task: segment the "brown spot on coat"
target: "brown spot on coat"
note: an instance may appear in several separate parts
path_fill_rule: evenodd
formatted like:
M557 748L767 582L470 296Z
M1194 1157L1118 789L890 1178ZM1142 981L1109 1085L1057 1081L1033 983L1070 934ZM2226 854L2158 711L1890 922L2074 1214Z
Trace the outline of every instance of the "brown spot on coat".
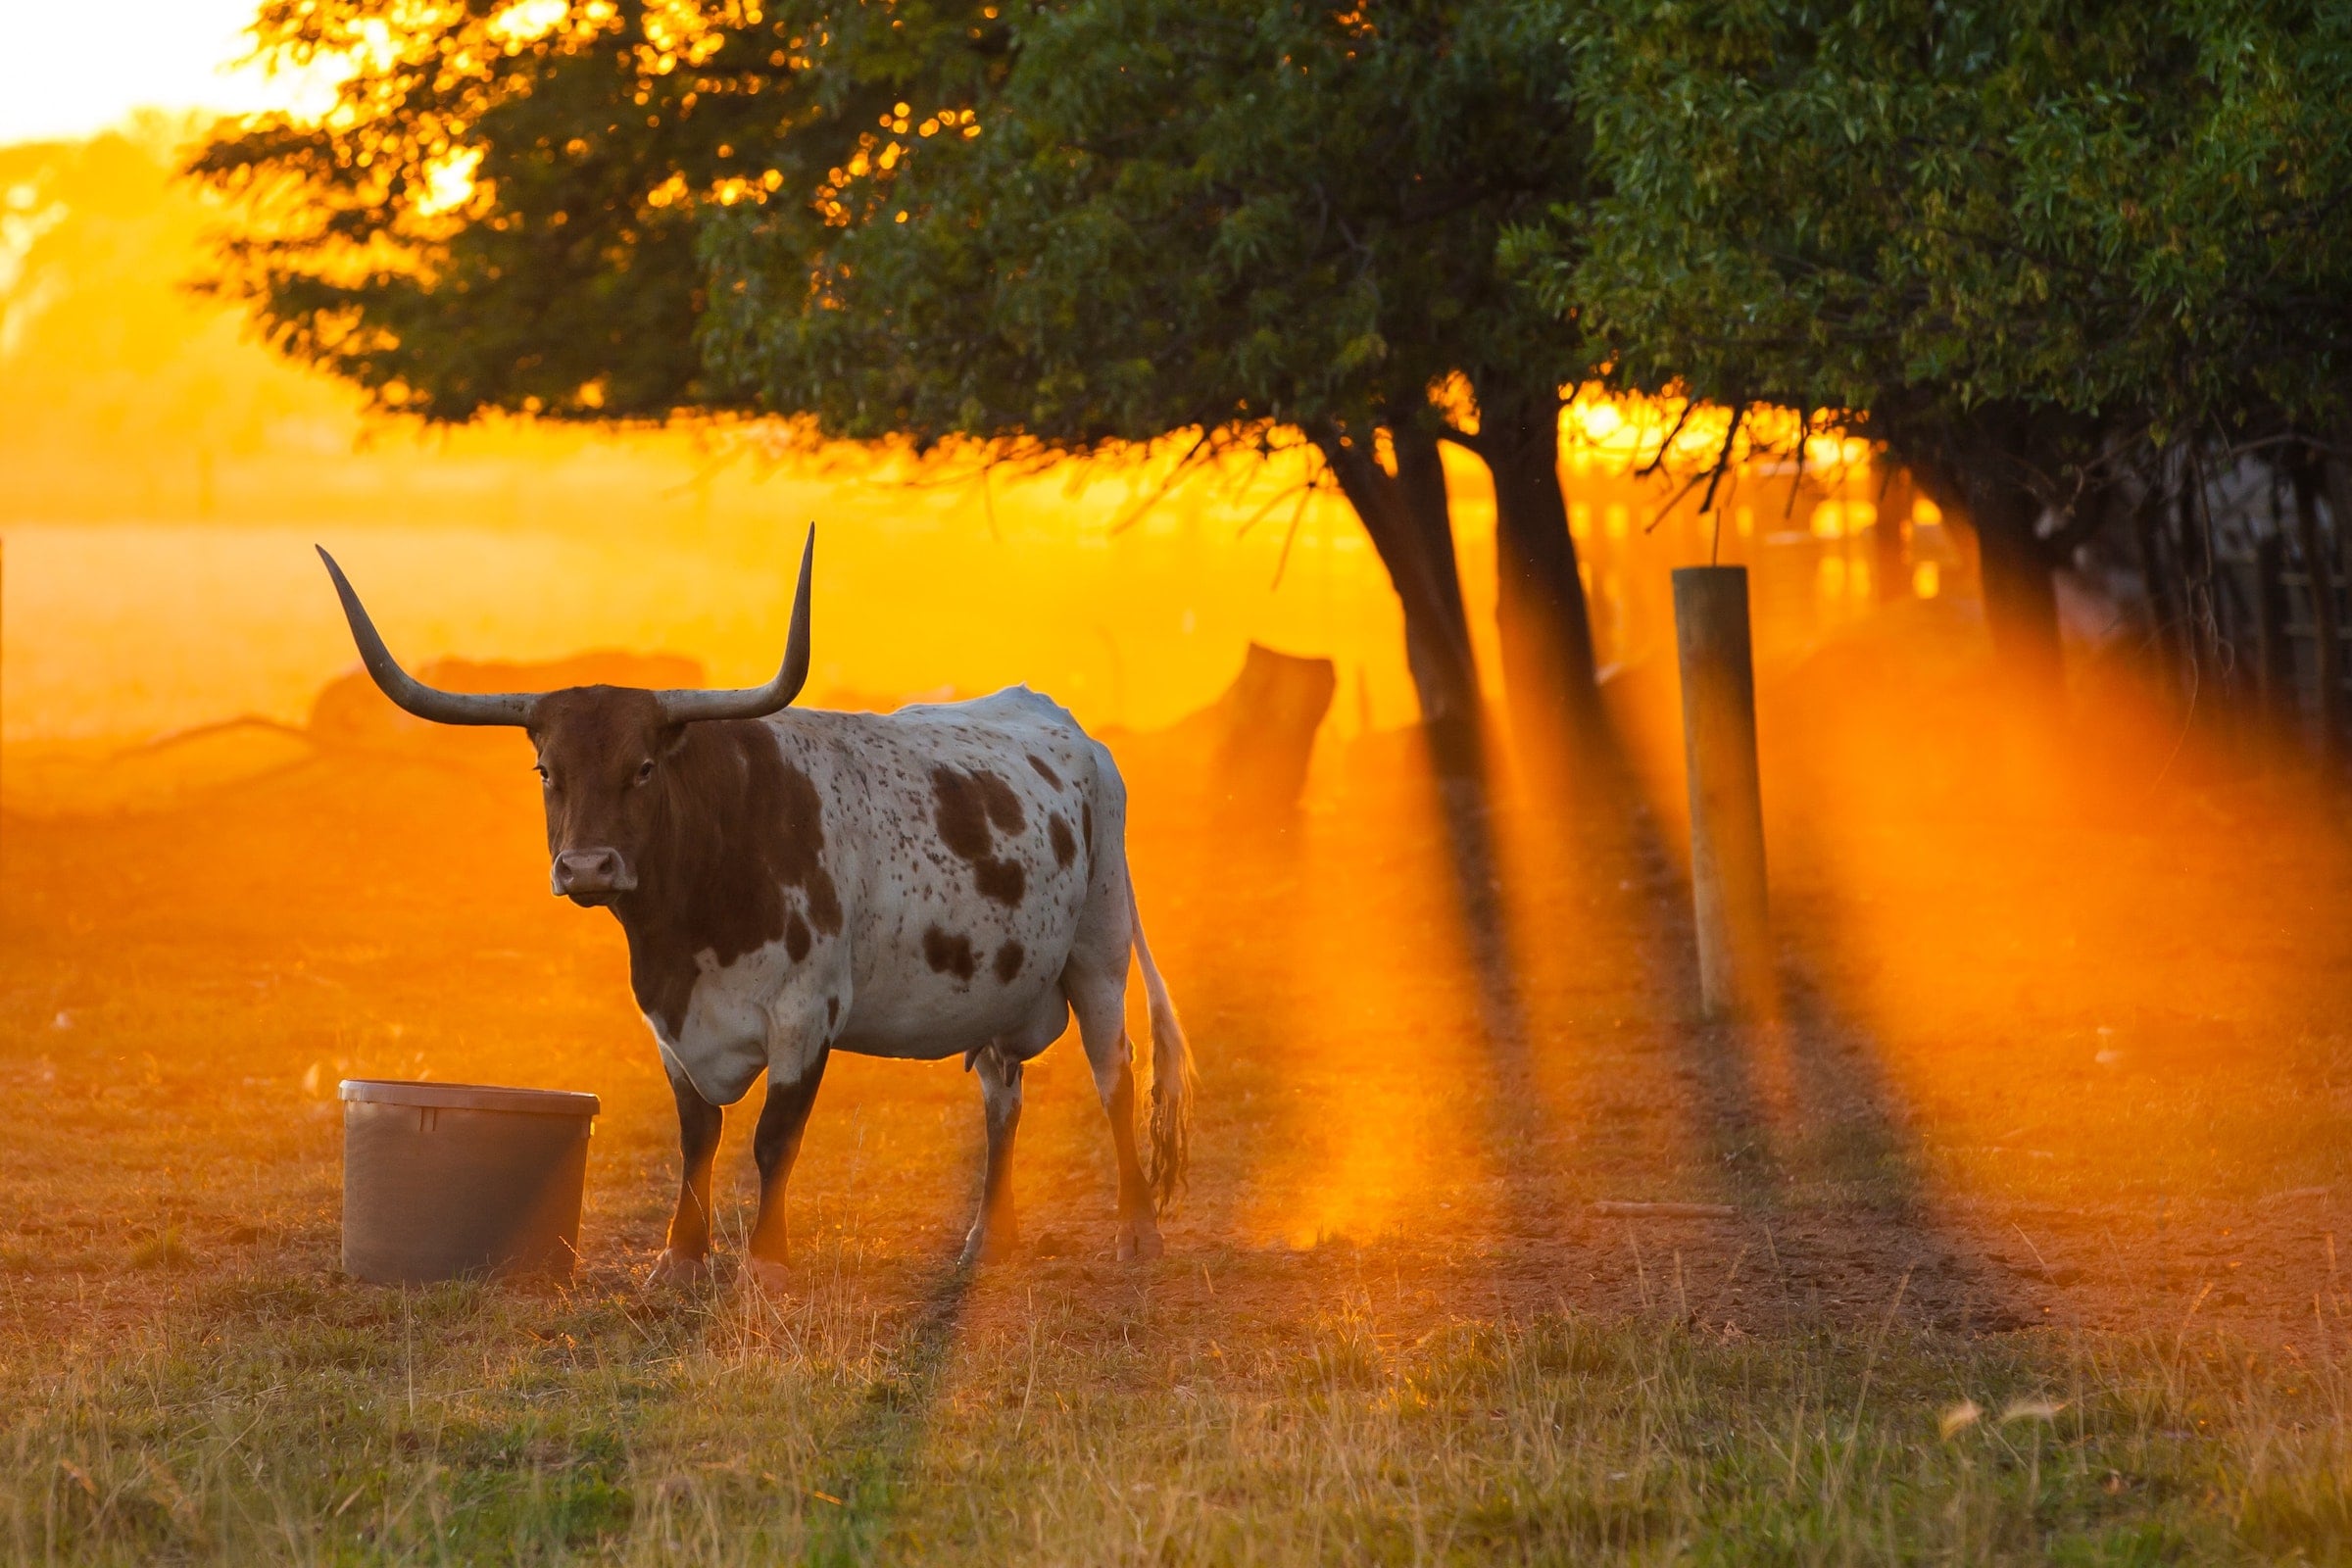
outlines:
M675 1039L682 1029L704 951L722 968L782 937L797 959L813 945L813 934L837 935L845 920L838 891L826 863L822 797L774 728L760 720L697 722L678 729L663 723L651 693L591 686L547 694L534 709L531 730L543 758L555 758L585 805L589 780L608 764L622 764L614 778L627 780L634 757L658 757L661 769L629 810L642 814L639 841L620 844L638 877L638 886L612 905L629 943L632 988L641 1009ZM559 828L551 808L551 850Z
M1009 834L1018 834L1026 828L1025 814L1019 798L1004 781L993 771L981 769L971 775L973 785L979 794L991 822L999 829Z
M1025 949L1018 941L1008 941L998 949L994 961L995 972L1001 983L1010 984L1019 973L1025 959Z
M972 866L975 888L985 897L1015 907L1025 895L1026 872L1018 860L997 855L993 827L1014 835L1025 829L1025 815L1018 799L1001 777L985 769L970 774L942 764L931 769L935 804L934 818L944 844Z
M1017 906L1025 895L1025 870L1021 864L1013 860L992 858L973 862L974 888L984 896L1011 907Z
M926 960L935 971L956 974L960 980L969 981L975 972L976 960L970 938L964 935L951 935L935 925L926 929L923 938L923 948Z
M1061 781L1055 771L1042 759L1034 754L1027 754L1026 760L1034 770L1052 787L1057 790L1061 788Z
M1060 814L1054 813L1049 819L1049 836L1057 863L1066 868L1071 864L1076 855L1077 846L1068 823Z
M943 842L957 856L970 861L989 856L993 850L993 836L989 827L986 808L968 776L956 769L942 765L932 769L932 787L935 800L934 818Z
M992 843L991 826L1009 834L1023 832L1027 820L1019 798L998 773L985 769L968 773L943 764L932 769L935 815L943 840L960 856L970 859L989 853Z
M808 918L818 932L837 935L843 927L843 911L834 881L821 859L825 842L822 819L822 801L811 780L802 769L782 758L780 752L775 754L774 798L763 801L756 792L750 806L757 823L763 811L771 825L779 813L781 831L774 859L775 873L783 885L798 887L807 895Z
M788 916L784 935L784 939L788 955L793 961L798 962L806 957L811 945L811 935L809 927L802 915L796 910Z

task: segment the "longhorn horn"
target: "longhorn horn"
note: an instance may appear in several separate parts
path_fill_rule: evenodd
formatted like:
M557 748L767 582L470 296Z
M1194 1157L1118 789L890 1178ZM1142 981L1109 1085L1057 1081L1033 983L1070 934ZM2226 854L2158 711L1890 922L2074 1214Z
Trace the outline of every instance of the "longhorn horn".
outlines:
M422 684L407 673L394 659L339 565L322 547L315 547L329 571L364 665L384 695L400 708L421 718L444 724L485 726L527 726L536 694L473 694L450 692Z
M794 702L808 679L810 660L810 600L814 531L813 522L808 533L799 573L787 648L776 677L761 687L731 690L674 689L654 692L664 717L672 723L709 720L758 718L779 711Z
M322 547L316 547L330 573L365 667L387 698L408 712L437 723L481 726L527 726L539 693L480 694L454 693L422 684L407 673L393 658L337 563ZM804 548L787 649L777 675L762 687L729 690L668 689L652 692L665 720L672 723L765 716L790 705L805 684L809 669L811 585L814 527L812 523Z

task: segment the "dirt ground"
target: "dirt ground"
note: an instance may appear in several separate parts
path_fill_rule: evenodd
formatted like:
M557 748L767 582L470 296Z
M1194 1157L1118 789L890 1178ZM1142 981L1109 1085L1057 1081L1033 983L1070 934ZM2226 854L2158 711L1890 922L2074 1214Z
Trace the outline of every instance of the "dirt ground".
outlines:
M2294 1339L2328 1294L2343 1190L2346 843L2295 778L2184 769L2112 821L2109 800L2048 808L1938 780L1940 757L1911 754L1892 810L1864 784L1812 776L1792 761L1773 774L1776 911L1785 990L1781 1021L1747 1030L1704 1025L1694 1014L1691 938L1667 780L1541 811L1531 787L1486 820L1492 900L1464 892L1463 848L1401 736L1326 757L1308 809L1261 843L1160 810L1142 776L1134 849L1145 911L1200 1054L1199 1155L1170 1257L1246 1259L1265 1280L1362 1269L1397 1281L1432 1316L1559 1302L1607 1311L1672 1311L1741 1332L1822 1314L1897 1312L1949 1328L2137 1324L2197 1312L2262 1339ZM675 1157L667 1092L629 1002L617 929L548 897L534 793L516 737L453 737L450 746L405 759L331 758L170 809L6 823L7 1303L60 1328L162 1309L173 1271L125 1269L167 1235L195 1263L258 1249L329 1267L335 1239L336 1079L350 1074L543 1083L602 1096L586 1253L594 1267L641 1267L657 1246ZM843 1060L829 1076L793 1195L800 1236L836 1233L910 1260L946 1254L968 1217L979 1125L976 1088L954 1065ZM1058 1048L1034 1068L1018 1175L1031 1250L1049 1268L1091 1268L1107 1239L1107 1147L1082 1065ZM1801 740L1818 774L1836 764L1820 725L1886 721L1848 709L1822 720L1766 700L1782 761ZM1593 1200L1658 1199L1731 1202L1732 1221L1594 1219Z
M1620 690L1625 783L1510 787L1492 812L1448 812L1399 737L1327 749L1298 819L1236 837L1135 771L1134 854L1144 914L1200 1057L1194 1176L1153 1266L1110 1260L1110 1150L1083 1062L1068 1040L1032 1066L1017 1169L1024 1254L960 1282L951 1267L977 1190L979 1092L958 1067L840 1059L827 1075L791 1194L799 1268L844 1314L906 1323L941 1342L1016 1343L1045 1303L1195 1359L1294 1353L1301 1328L1361 1304L1393 1347L1461 1326L1556 1318L1669 1321L1722 1345L1845 1330L1955 1338L2219 1335L2290 1360L2334 1353L2346 1306L2334 1238L2352 1216L2347 1125L2352 844L2307 772L2243 760L2156 709L2114 723L2022 718L1989 702L1965 659L1879 691L1852 649L1838 667L1781 671L1764 692L1766 770L1783 1002L1777 1023L1727 1029L1697 1019L1669 691ZM524 743L494 734L408 756L331 756L153 808L0 820L0 1361L20 1393L158 1328L204 1337L255 1290L336 1285L341 1076L414 1076L586 1089L604 1100L590 1163L581 1292L657 1317L674 1307L633 1293L659 1247L676 1174L675 1121L610 917L550 899ZM728 1247L749 1228L749 1115L734 1115L719 1167ZM1603 1219L1600 1200L1725 1202L1725 1219Z

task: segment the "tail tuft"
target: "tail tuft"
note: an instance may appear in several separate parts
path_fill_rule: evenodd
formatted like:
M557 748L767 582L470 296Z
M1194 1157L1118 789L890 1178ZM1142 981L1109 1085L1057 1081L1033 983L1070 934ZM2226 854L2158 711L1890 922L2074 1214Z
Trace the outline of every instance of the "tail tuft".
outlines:
M1152 1054L1149 1177L1157 1213L1167 1213L1187 1178L1195 1074L1189 1047L1169 993L1150 950L1131 885L1129 895L1133 944L1146 985Z

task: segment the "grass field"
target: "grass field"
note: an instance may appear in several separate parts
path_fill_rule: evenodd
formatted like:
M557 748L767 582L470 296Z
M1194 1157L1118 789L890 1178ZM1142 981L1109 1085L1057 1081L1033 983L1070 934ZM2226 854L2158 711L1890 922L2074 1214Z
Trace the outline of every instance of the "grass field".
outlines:
M1393 1333L1386 1289L1350 1263L1311 1269L1222 1253L1186 1269L1205 1280L1129 1279L1102 1265L1048 1265L1017 1280L953 1280L827 1248L791 1302L647 1300L617 1278L543 1298L458 1286L402 1295L253 1275L216 1281L177 1314L87 1366L34 1380L41 1413L16 1425L4 1502L8 1549L27 1560L447 1560L1158 1562L1720 1560L2227 1560L2261 1551L2333 1556L2352 1539L2341 1471L2346 1387L2337 1369L2157 1339L2013 1335L1985 1341L1831 1329L1730 1339L1670 1319L1556 1311ZM1217 1273L1248 1301L1292 1301L1279 1321L1218 1309L1208 1293Z
M512 737L459 737L429 759L330 760L142 808L0 821L0 1556L24 1561L1881 1562L2332 1560L2352 1555L2352 1342L2333 1240L2347 1206L2346 841L2306 784L2167 759L2173 733L2117 738L2082 766L2082 736L1995 734L1953 706L1850 692L1809 705L1767 693L1767 764L1787 1005L1777 1026L1726 1031L1693 1019L1666 748L1632 724L1649 813L1517 802L1491 822L1497 926L1472 919L1428 793L1375 751L1325 759L1306 816L1268 846L1213 840L1136 768L1143 906L1202 1061L1196 1176L1156 1264L1111 1261L1109 1150L1082 1064L1064 1044L1032 1068L1018 1171L1027 1245L1014 1262L967 1274L951 1266L977 1182L978 1092L956 1068L845 1060L828 1076L794 1186L795 1280L781 1298L642 1290L675 1178L674 1126L609 920L548 899L527 762ZM579 1277L566 1289L375 1290L337 1274L339 1076L413 1075L590 1089L602 1096ZM1728 1202L1732 1218L1618 1221L1592 1214L1600 1198ZM745 1128L731 1125L721 1165L727 1225L747 1224Z

